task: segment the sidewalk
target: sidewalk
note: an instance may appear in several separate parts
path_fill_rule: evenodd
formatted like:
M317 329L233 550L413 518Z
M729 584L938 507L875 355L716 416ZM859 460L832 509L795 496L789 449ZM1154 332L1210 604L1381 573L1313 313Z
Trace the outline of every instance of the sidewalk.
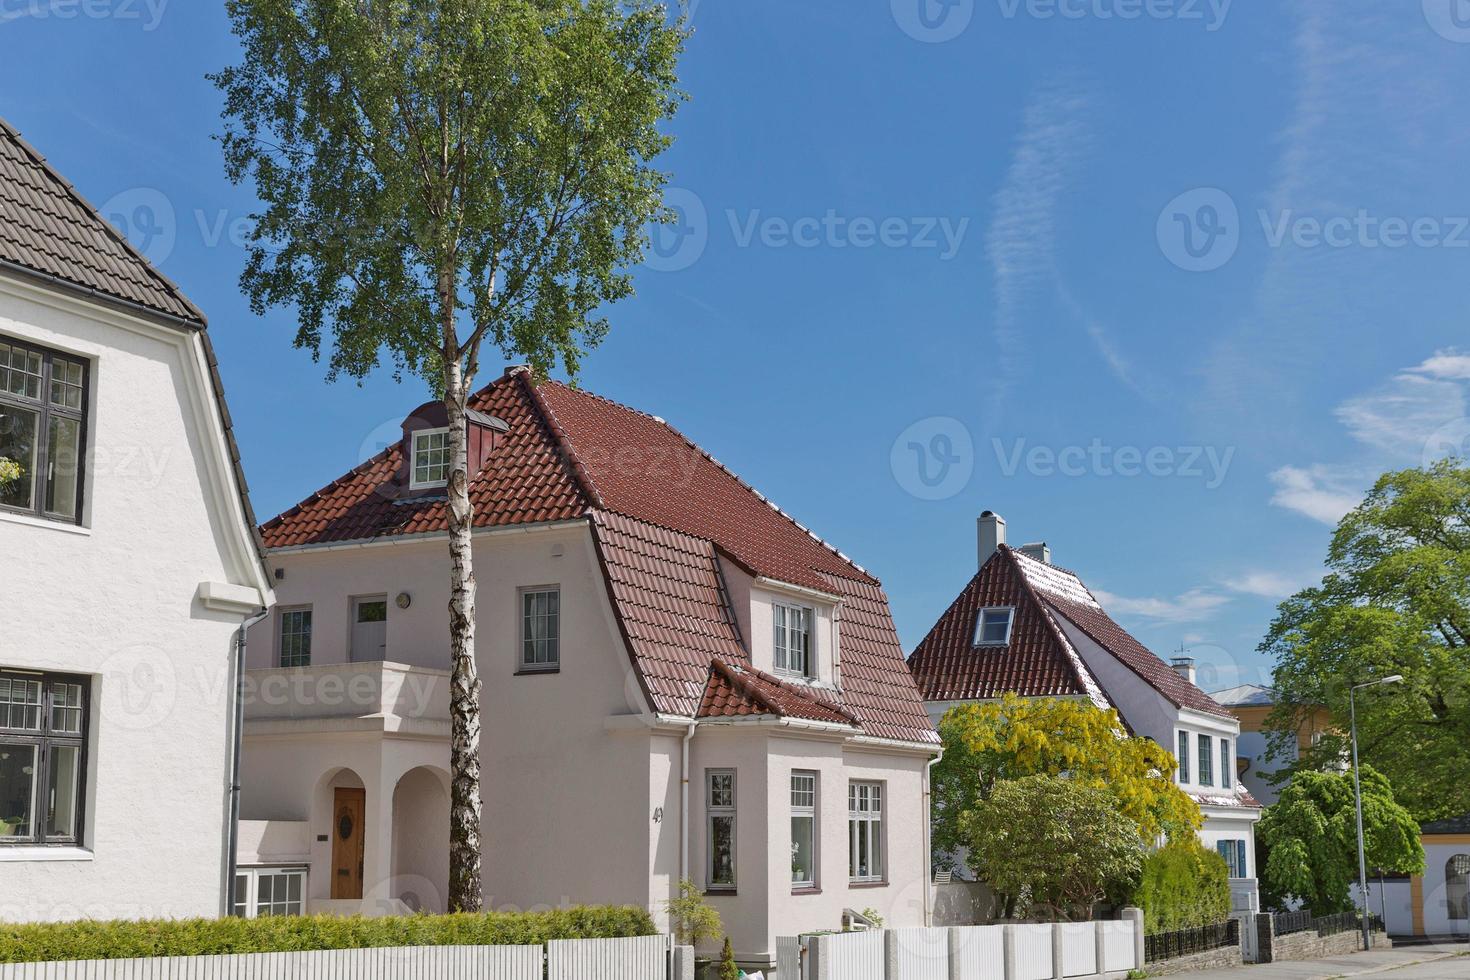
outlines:
M1458 954L1464 947L1454 952L1427 946L1361 953L1321 960L1252 965L1232 969L1208 971L1180 975L1188 980L1328 980L1332 978L1383 976L1387 980L1470 980L1470 956Z

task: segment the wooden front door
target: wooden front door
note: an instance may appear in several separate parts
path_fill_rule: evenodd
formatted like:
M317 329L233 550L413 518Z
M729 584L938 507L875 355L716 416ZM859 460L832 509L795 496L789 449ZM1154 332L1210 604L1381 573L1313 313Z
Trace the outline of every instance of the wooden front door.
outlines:
M363 897L363 878L365 835L365 789L336 788L334 798L332 833L332 899L359 900Z

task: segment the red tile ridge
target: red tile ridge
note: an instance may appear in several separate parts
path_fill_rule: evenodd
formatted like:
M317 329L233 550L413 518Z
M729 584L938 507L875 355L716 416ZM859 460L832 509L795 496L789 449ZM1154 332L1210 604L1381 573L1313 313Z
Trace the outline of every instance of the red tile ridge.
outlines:
M527 365L509 367L501 379L513 379L519 382L528 393L541 416L545 419L558 448L563 455L579 488L596 509L608 510L590 472L577 453L552 408L542 396L532 370Z

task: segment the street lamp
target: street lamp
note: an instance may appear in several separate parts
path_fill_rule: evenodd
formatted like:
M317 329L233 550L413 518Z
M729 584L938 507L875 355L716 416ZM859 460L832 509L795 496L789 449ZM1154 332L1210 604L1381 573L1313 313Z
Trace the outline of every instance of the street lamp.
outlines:
M1360 689L1384 685L1397 684L1403 681L1402 675L1392 675L1387 677L1350 687L1350 714L1357 831L1357 842L1360 877L1359 883L1362 906L1362 923L1364 950L1371 949L1370 914L1368 900L1361 788L1356 725L1355 692Z

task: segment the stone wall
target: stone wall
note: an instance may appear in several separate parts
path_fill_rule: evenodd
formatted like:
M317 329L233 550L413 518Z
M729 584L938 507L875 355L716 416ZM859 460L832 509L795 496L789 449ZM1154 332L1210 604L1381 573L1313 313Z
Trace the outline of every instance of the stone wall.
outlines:
M1160 961L1151 961L1146 964L1146 972L1151 977L1207 970L1237 967L1242 966L1242 950L1238 944L1204 952Z
M1350 954L1362 950L1361 933L1356 930L1348 930L1324 937L1319 936L1315 928L1282 936L1274 935L1272 917L1268 914L1261 914L1256 917L1260 949L1258 962L1265 963L1288 961L1311 960ZM1373 948L1378 949L1392 949L1392 943L1384 933L1375 931L1373 935Z

